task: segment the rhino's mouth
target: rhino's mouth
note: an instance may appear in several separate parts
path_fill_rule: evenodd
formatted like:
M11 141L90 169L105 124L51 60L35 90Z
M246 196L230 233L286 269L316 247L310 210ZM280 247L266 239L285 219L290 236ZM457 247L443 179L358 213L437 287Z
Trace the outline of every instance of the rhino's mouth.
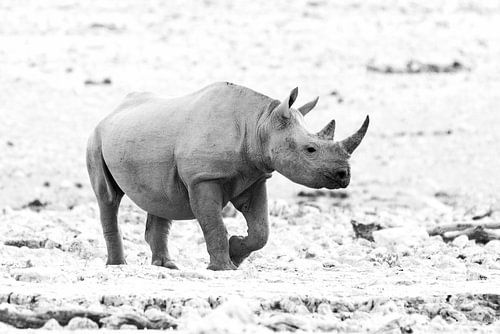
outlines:
M326 179L327 183L324 187L328 189L333 189L346 188L349 184L349 180L338 180L337 178L327 174L324 174L324 175Z

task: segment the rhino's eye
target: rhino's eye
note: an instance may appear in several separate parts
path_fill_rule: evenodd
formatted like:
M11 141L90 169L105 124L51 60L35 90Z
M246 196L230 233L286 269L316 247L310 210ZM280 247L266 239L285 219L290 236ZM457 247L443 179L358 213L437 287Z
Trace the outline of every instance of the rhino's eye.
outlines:
M305 149L310 153L312 153L316 152L316 149L314 147L310 146Z

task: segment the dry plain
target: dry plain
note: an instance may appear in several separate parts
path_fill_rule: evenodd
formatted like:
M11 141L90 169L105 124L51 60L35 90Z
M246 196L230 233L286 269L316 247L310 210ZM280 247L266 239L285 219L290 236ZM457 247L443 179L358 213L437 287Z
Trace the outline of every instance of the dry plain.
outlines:
M430 332L499 332L500 326L500 240L483 245L463 237L446 243L441 237L428 236L426 230L443 224L500 222L499 188L500 92L500 5L495 1L318 1L143 1L4 1L0 2L0 320L18 326L61 328L170 328L189 333L260 331L407 333ZM294 87L299 86L298 105L320 95L319 105L305 119L311 131L317 131L333 117L337 120L337 139L351 133L368 113L372 120L367 137L352 158L352 184L344 191L315 193L275 174L269 182L271 241L234 272L212 272L205 270L208 260L201 231L196 221L175 222L171 238L171 253L182 270L174 271L150 266L150 252L143 239L145 214L126 199L119 214L129 266L105 267L105 246L84 163L86 139L93 127L130 91L149 91L165 96L180 96L216 81L232 81L281 100ZM374 242L355 237L351 221L382 226ZM244 219L229 208L225 219L230 233L245 233ZM13 328L0 323L2 333Z

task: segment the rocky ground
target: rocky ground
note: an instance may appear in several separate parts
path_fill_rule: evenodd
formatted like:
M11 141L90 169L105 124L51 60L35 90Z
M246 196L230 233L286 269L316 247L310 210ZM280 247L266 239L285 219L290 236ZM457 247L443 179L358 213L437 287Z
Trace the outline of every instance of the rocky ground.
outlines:
M500 85L500 7L496 1L366 2L288 1L234 3L230 1L109 2L39 1L2 1L0 32L0 307L0 331L26 327L55 329L170 328L189 333L274 331L403 333L434 332L498 332L500 328L500 240L481 244L462 236L445 242L441 236L428 236L433 227L451 224L498 224L500 220L498 165ZM143 239L145 214L125 199L119 212L129 266L106 267L104 243L84 163L85 144L92 127L130 91L149 91L168 96L181 95L222 79L241 84L276 98L283 98L294 86L299 86L299 104L320 95L319 107L305 120L313 132L335 117L340 138L357 128L367 113L372 120L367 137L352 158L352 183L346 191L318 192L305 189L275 174L269 183L271 236L268 246L254 254L236 272L207 272L207 253L197 221L175 222L171 238L171 253L182 270L174 271L150 266L150 252ZM244 218L228 207L225 220L230 234L245 234ZM376 230L362 238L353 231L353 223L369 226Z

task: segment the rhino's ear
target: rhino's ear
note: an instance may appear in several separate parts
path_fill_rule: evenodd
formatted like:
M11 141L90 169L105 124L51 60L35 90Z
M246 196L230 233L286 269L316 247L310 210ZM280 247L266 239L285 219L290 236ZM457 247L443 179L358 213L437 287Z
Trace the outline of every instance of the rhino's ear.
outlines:
M282 117L287 119L291 117L291 115L290 108L295 101L297 97L298 93L298 87L296 87L290 92L289 96L282 101L279 106L275 109L275 113L281 115Z
M309 102L298 108L299 112L304 116L315 107L319 99L319 95L317 98L312 101Z
M296 99L298 95L298 87L295 87L290 93L289 97L288 98L288 107L290 108L292 106Z

